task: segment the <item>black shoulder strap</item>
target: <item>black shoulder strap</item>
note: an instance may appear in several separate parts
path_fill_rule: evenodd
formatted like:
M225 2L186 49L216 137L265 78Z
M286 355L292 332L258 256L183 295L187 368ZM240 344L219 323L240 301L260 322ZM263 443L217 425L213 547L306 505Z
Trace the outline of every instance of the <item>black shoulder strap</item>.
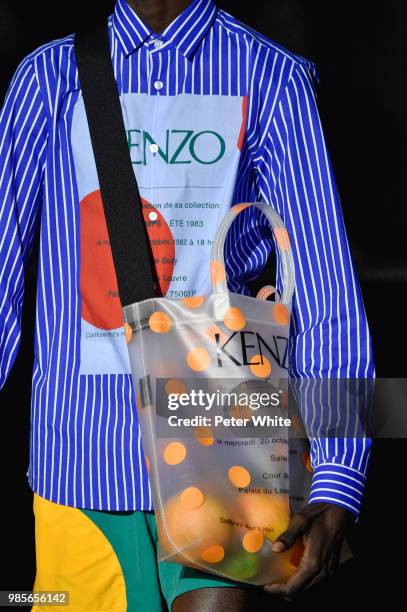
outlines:
M81 87L96 165L106 221L122 307L154 296L154 283L151 250L142 211L140 196L132 165L127 141L118 91L113 70L107 25L105 23L92 29L75 35L75 53Z

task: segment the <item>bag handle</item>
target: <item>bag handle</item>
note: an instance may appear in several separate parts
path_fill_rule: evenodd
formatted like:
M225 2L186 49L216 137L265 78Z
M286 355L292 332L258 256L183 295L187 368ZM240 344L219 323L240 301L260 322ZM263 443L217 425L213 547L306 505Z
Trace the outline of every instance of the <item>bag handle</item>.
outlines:
M75 55L99 182L104 211L122 308L132 303L155 297L155 273L148 236L143 216L141 199L129 152L119 95L113 69L107 24L103 23L75 35Z
M282 280L283 290L280 301L285 304L290 306L294 290L295 282L294 265L290 241L287 230L281 217L270 205L263 202L257 202L255 203L243 203L232 206L223 219L218 230L215 241L212 247L211 260L211 274L213 293L218 294L223 294L228 293L227 282L224 260L224 250L225 240L230 227L236 216L249 207L255 207L261 211L267 218L271 225L279 254L282 270Z

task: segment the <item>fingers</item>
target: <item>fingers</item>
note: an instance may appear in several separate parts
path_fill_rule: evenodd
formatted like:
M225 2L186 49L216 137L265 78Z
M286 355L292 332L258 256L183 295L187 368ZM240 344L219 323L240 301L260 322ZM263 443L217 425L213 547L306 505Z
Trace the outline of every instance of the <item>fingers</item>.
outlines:
M332 553L328 562L328 576L333 576L339 564L343 541L343 537L338 540L338 541L334 547Z
M324 530L322 524L314 523L311 528L310 532L305 545L304 553L297 571L294 575L289 578L286 583L272 584L264 588L269 592L288 598L294 597L298 592L303 590L321 580L326 576L327 568L327 562L332 552L325 549L325 545ZM306 524L312 519L302 517Z
M275 583L264 587L267 592L290 599L294 597L298 592L306 587L320 572L320 567L318 561L315 559L311 558L301 562L297 572L290 577L286 583Z
M312 588L324 580L333 576L339 563L340 552L341 548L340 545L336 545L333 550L328 559L323 565L321 572L316 575L307 585L304 589L305 590Z
M342 510L325 503L308 505L292 518L289 527L273 544L272 551L281 552L292 547L296 540L302 536L305 544L305 550L296 573L291 576L285 583L275 583L263 587L267 592L290 599L294 597L298 592L311 587L333 573L339 558L340 545L343 538L345 518Z

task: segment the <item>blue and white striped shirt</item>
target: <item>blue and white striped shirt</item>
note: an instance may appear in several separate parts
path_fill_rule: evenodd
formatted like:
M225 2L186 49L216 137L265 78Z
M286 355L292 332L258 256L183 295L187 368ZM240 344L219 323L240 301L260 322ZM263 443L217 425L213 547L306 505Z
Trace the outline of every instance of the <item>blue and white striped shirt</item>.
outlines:
M153 206L160 222L148 228L163 288L169 298L207 291L209 249L219 223L230 206L238 202L262 200L273 205L285 221L292 240L296 274L290 353L291 375L306 378L362 378L374 376L370 337L360 290L351 259L338 196L316 105L314 64L291 53L219 10L212 0L196 0L158 36L148 29L124 0L117 0L109 25L112 56L133 164L143 198ZM25 265L30 254L36 229L40 224L40 241L33 368L29 484L40 496L70 506L112 510L151 509L152 499L143 457L121 311L73 48L73 35L42 46L24 59L10 84L0 117L0 387L4 384L17 354L20 338ZM370 441L366 439L313 439L311 445L314 471L311 501L329 500L358 513L367 469ZM246 282L260 273L274 244L264 219L253 213L239 216L227 238L226 259L230 290L247 293Z

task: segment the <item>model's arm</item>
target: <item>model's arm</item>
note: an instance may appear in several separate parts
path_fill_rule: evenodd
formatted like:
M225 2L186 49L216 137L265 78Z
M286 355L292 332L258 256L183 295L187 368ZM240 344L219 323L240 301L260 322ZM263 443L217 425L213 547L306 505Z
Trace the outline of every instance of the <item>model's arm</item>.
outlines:
M45 159L47 125L42 100L31 59L27 57L18 68L9 87L0 115L0 389L4 384L16 357L20 342L21 328L21 316L24 288L24 268L32 248L36 228L40 214L42 176Z
M259 183L263 198L277 207L284 219L291 237L296 276L290 356L291 376L301 379L328 379L366 378L374 376L371 342L360 289L349 250L340 203L316 104L313 75L305 62L295 66L275 108L261 152L259 166ZM328 561L343 526L350 516L358 516L363 492L371 442L367 437L340 436L334 439L311 435L311 455L314 471L310 503L302 516L296 518L291 531L283 541L287 547L297 535L317 529L310 539L312 570L294 579L293 591L313 581L324 564L314 562L317 556ZM306 424L321 422L323 405L308 402L311 396L300 392L300 407L306 414ZM339 418L346 420L350 414L340 413ZM336 411L342 404L334 402L332 409Z

